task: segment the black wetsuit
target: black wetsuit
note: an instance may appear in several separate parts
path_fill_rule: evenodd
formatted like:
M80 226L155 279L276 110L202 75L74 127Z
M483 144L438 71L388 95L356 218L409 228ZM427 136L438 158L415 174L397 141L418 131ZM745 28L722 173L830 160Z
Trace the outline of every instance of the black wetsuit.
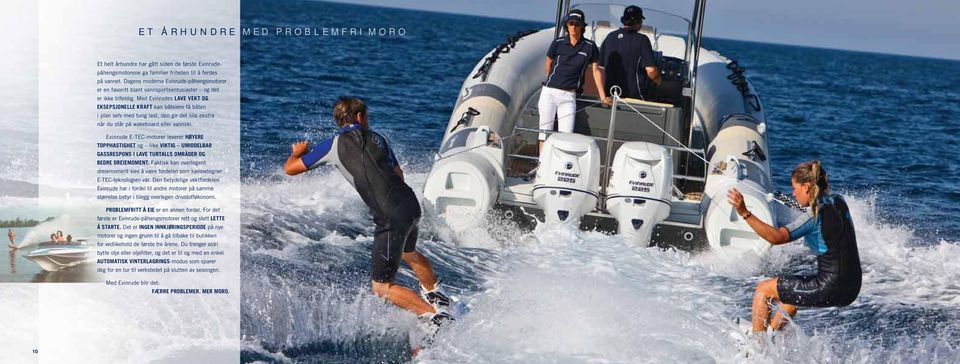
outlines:
M417 226L421 213L420 204L414 192L394 170L398 163L384 136L371 130L364 130L357 123L342 127L340 134L333 138L325 141L302 157L303 163L311 169L329 163L334 164L353 185L372 212L376 226L372 259L371 279L378 282L392 282L399 267L402 253L415 251L418 234Z
M818 272L816 276L797 276L779 277L777 285L777 291L781 302L797 306L820 307L846 306L853 302L858 295L861 287L862 274L855 233L847 204L840 195L830 195L818 198L819 212L815 218L809 211L804 213L786 227L790 232L790 239L795 240L804 236L805 243L817 257Z

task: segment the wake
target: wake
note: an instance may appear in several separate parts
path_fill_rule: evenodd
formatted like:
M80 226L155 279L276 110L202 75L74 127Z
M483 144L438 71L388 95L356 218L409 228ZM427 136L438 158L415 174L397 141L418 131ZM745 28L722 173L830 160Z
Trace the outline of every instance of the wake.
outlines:
M456 236L425 217L419 244L451 291L469 305L472 312L417 357L422 362L602 362L607 363L683 361L706 362L819 362L833 357L840 361L960 361L960 320L955 309L960 300L960 245L952 241L922 241L909 227L883 223L870 196L848 195L864 270L863 290L855 303L843 309L801 309L796 321L770 343L745 336L754 284L765 277L814 270L813 256L799 243L773 248L769 256L730 258L635 246L615 236L541 224L532 232L515 229L495 220L480 225L473 233ZM270 352L284 360L333 356L353 360L403 361L407 332L416 327L415 318L386 304L369 293L368 269L372 227L361 200L341 177L331 174L309 176L295 183L273 182L244 187L243 335L247 349ZM426 174L408 173L408 182L418 191ZM302 188L307 198L276 192L321 185L326 189ZM413 275L404 268L400 283L413 286Z

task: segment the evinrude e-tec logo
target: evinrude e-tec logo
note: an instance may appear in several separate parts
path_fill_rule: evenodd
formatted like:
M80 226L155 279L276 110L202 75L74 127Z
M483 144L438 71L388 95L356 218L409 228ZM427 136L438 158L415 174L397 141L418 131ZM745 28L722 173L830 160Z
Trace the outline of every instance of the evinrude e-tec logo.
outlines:
M577 179L580 175L577 173L573 173L558 171L556 171L555 174L557 176L557 180L558 182L577 183Z
M573 167L573 163L571 162L567 162L565 163L565 167L567 170L571 170Z

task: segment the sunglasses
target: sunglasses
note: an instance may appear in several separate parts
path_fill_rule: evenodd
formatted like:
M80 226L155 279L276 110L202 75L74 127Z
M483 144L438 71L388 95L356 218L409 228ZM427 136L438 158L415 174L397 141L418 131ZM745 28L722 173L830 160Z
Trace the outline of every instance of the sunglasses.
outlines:
M575 21L569 21L565 24L568 26L579 26L580 24L579 22Z

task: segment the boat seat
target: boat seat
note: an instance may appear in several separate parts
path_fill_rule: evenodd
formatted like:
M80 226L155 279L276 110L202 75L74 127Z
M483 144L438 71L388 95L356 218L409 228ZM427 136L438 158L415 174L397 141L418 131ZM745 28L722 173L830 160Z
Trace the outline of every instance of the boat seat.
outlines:
M622 98L621 101L636 105L646 106L653 107L673 107L673 104L656 102L648 101L632 98Z
M685 142L687 135L686 128L683 124L681 108L670 104L646 101L628 98L620 100L628 104L644 115L639 115L628 106L621 103L618 107L616 128L614 132L614 138L619 140L634 141L644 141L664 145L677 145L672 140L656 127L651 125L651 121L680 141ZM574 129L575 133L602 138L608 137L610 115L611 109L601 105L587 106L598 101L596 96L587 96L585 91L578 100ZM520 126L534 129L539 127L539 115L536 109L532 108L521 115ZM532 133L529 137L534 144L536 135ZM598 140L603 151L605 141Z
M597 89L592 70L588 66L588 70L584 74L584 83L583 92L579 97L583 99L590 99L599 100L599 92ZM625 98L621 100L634 104L638 104L656 107L673 107L672 104L665 103L651 102L633 98Z

